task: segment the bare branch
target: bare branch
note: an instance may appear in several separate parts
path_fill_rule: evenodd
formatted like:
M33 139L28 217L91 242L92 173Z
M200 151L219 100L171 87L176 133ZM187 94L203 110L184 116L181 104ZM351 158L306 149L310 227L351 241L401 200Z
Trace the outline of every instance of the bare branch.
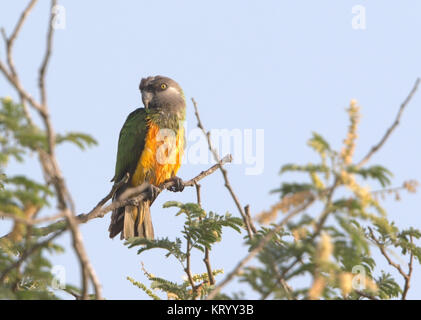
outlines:
M53 35L54 35L53 20L54 18L53 9L57 4L57 0L52 0L51 5L50 12L51 12L49 21L47 37L47 43L44 58L39 71L39 85L41 100L41 104L45 106L47 105L47 98L45 84L46 71L49 63L52 51Z
M242 218L247 232L251 240L253 237L253 233L250 226L249 220L239 200L232 187L228 178L228 174L226 170L220 165L220 170L223 176L225 182L225 186L228 190L237 207L238 210ZM201 129L207 140L209 150L210 150L216 162L219 162L220 160L219 156L216 150L213 148L209 131L206 131L201 121L196 101L192 97L192 101L195 111L195 115L198 121L197 126Z
M412 276L413 268L414 255L412 251L411 250L410 257L408 264L408 272L406 277L405 278L405 282L404 289L402 295L402 300L406 300L406 298L408 291L410 287L410 281ZM410 236L410 241L412 245L413 243L413 238L414 237Z
M55 221L56 220L64 217L64 213L59 213L55 215L42 218L34 219L29 219L18 216L17 215L3 212L0 211L0 218L4 218L14 220L15 222L22 223L26 225L30 225L31 226L47 222Z
M192 288L193 296L196 297L197 297L197 288L194 282L191 272L191 253L190 255L191 249L191 238L189 237L187 237L186 252L186 266L184 269L185 272L188 278L190 284Z
M418 88L420 82L420 78L417 78L413 87L409 94L403 102L400 107L397 115L394 122L393 123L388 129L384 135L378 143L372 147L370 151L368 153L357 165L358 168L362 167L365 163L369 161L372 156L383 146L391 134L396 128L398 126L404 110L411 100Z
M205 249L205 255L203 259L204 264L205 264L208 275L209 283L210 285L214 285L215 283L215 281L210 263L209 252L209 250L206 246ZM201 198L201 185L197 183L195 185L196 187L197 203L202 209Z
M257 230L255 226L254 225L250 212L250 206L248 205L247 204L244 208L245 213L250 227L253 234L256 234L257 232Z
M30 103L31 106L39 112L42 113L43 109L41 105L23 88L19 80L9 73L5 65L0 61L0 70L4 75L9 82L15 89L18 93L21 96Z
M8 38L7 38L5 33L4 32L4 37L6 41L7 53L7 59L10 70L10 71L15 78L17 76L13 60L12 50L14 42L16 39L27 17L34 7L38 0L32 0L24 10L21 15L10 37Z

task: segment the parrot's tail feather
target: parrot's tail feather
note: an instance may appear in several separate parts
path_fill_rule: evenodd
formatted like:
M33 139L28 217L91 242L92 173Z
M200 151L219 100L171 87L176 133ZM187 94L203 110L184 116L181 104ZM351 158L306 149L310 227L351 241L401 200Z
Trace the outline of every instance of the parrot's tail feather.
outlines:
M150 210L151 201L147 200L148 201L143 201L137 206L130 205L113 210L109 229L109 234L110 238L113 238L121 232L120 239L127 239L133 237L139 237L154 240L154 232ZM122 192L124 192L125 188L117 191L113 198L113 200L117 199Z
M153 228L150 210L150 201L141 202L138 206L126 206L115 211L116 212L115 217L111 222L109 229L110 235L110 239L121 233L120 238L123 239L128 239L132 237L139 237L149 239L154 239L154 230Z
M123 231L124 225L125 208L121 206L121 208L114 209L112 212L111 220L108 231L109 231L109 238L113 238L121 232ZM127 187L124 186L119 189L116 192L113 197L113 201L114 201L125 191Z
M154 239L154 232L151 215L150 208L150 201L143 201L145 202L141 202L137 208L138 210L138 218L136 222L137 234L136 236L152 240Z
M154 239L154 233L151 216L150 209L150 201L143 201L137 206L126 206L124 209L124 220L123 229L121 235L121 239L128 239L132 237L139 237L149 239Z
M134 237L135 237L135 226L138 215L138 211L137 207L133 206L127 206L125 207L124 208L124 215L123 230L122 230L120 238L123 239L128 239Z

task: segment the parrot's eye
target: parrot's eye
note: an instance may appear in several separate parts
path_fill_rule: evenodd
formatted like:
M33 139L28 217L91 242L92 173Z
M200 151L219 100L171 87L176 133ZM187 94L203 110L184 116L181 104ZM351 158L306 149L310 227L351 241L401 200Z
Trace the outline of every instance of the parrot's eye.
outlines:
M164 90L168 87L167 86L165 83L162 83L160 87L162 87L160 88Z

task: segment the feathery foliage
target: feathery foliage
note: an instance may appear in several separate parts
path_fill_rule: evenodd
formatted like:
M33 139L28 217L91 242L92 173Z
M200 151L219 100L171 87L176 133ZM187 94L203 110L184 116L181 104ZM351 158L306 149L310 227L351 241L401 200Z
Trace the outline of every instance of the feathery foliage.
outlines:
M184 239L178 238L171 240L167 238L151 240L142 238L131 238L126 241L126 245L130 248L141 246L138 250L138 255L148 250L159 248L166 250L165 257L173 256L178 260L188 279L181 283L177 283L152 275L143 268L144 273L146 277L151 283L149 288L144 284L133 280L132 278L128 277L129 281L141 289L154 300L160 298L151 291L158 290L166 294L168 299L191 299L204 298L213 287L210 283L210 273L190 274L190 261L191 251L196 250L203 253L207 250L211 250L213 245L221 240L223 228L229 228L241 233L242 220L227 213L223 216L213 212L207 212L195 203L182 203L175 201L169 201L164 204L164 208L178 208L177 216L184 215L185 219L182 234ZM224 272L221 269L211 271L213 277Z

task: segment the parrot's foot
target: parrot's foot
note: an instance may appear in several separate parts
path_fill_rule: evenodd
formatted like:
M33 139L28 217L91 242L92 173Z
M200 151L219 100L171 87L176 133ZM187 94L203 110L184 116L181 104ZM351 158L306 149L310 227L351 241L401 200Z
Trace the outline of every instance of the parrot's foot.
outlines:
M182 192L184 189L184 183L182 179L176 176L174 176L169 180L174 182L174 185L168 188L169 191L176 192Z
M146 191L147 193L146 200L150 200L152 203L155 200L161 191L159 188L154 185L150 184L147 188Z

